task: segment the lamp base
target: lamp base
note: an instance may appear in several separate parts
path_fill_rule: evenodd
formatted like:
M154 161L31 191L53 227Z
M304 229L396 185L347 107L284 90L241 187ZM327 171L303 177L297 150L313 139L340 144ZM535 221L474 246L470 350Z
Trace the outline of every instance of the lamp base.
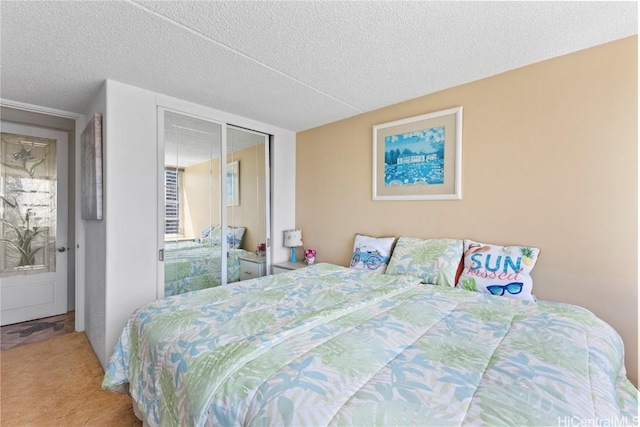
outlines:
M291 247L291 254L290 261L291 263L295 263L297 262L296 247Z

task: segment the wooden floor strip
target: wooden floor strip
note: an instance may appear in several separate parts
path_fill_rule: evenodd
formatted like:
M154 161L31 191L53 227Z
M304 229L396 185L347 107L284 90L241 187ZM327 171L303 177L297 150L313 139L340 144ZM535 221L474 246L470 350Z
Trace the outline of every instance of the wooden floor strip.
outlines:
M75 311L70 312L56 316L8 325L0 327L0 350L6 350L21 345L28 344L45 340L58 336L74 332L75 328Z

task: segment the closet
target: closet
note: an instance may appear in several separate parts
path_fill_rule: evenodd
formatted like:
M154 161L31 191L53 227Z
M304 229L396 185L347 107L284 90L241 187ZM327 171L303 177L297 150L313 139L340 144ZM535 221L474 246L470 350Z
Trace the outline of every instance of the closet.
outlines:
M159 216L159 269L158 298L222 285L263 275L269 271L270 259L269 243L270 239L269 160L269 135L173 110L158 108Z

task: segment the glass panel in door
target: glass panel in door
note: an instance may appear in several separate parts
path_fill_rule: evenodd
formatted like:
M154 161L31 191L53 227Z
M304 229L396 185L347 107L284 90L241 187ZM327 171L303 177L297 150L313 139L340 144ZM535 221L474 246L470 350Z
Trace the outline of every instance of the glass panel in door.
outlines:
M164 295L166 296L218 286L225 282L223 271L226 262L222 256L224 248L221 240L220 167L222 128L220 124L170 111L164 111Z
M18 274L30 274L40 272L54 272L56 267L54 250L56 227L56 140L4 133L2 133L2 160L0 168L2 186L0 214L0 221L2 225L2 237L0 247L0 276L5 277Z

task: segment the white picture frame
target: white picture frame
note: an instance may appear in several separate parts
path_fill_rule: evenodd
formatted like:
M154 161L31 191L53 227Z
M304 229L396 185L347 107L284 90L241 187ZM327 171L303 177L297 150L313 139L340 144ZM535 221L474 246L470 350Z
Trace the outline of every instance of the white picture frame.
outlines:
M403 200L458 200L462 198L462 106L372 126L373 127L372 199L376 201Z
M226 169L227 202L227 206L240 206L240 184L239 165L239 161L236 160L227 164Z

